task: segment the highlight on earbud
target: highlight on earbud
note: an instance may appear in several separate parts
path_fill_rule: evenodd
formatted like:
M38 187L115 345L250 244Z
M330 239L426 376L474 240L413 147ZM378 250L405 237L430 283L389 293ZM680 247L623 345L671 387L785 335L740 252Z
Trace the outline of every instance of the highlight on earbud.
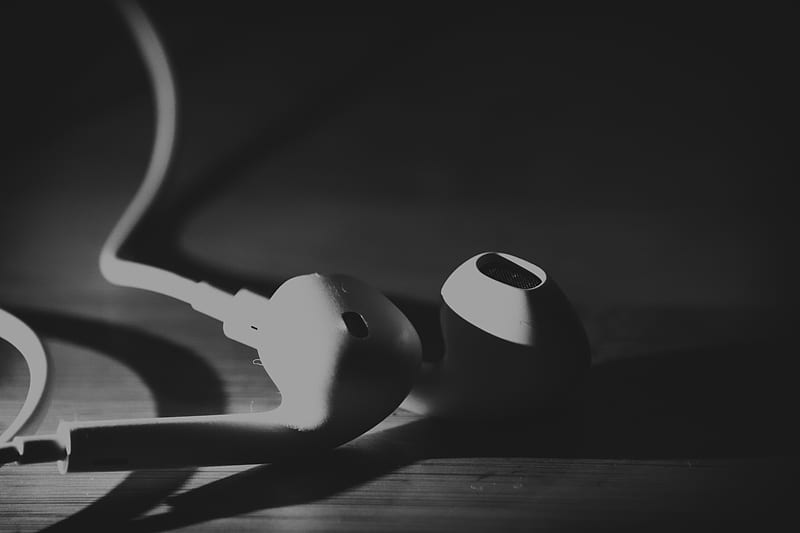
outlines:
M292 278L279 287L270 300L270 309L256 326L263 332L263 341L258 350L264 367L281 392L283 416L294 421L295 427L313 428L333 419L359 427L372 427L396 409L408 393L416 376L422 355L421 344L415 329L403 313L380 292L358 279L344 275L325 276L314 274Z
M462 263L447 279L442 287L440 316L445 352L439 361L423 366L421 377L402 406L416 413L455 418L491 419L525 417L571 405L590 363L589 345L583 326L567 298L551 277L539 266L509 254L492 252L479 254Z

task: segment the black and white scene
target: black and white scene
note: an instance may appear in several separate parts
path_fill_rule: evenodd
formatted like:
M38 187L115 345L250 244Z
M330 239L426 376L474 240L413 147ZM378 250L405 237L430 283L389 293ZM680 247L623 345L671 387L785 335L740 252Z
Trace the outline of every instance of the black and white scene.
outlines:
M85 2L12 2L0 6L2 68L0 150L0 532L286 531L293 532L796 531L800 440L798 435L796 201L796 15L746 9L541 13L527 5L280 5L264 2L92 0Z

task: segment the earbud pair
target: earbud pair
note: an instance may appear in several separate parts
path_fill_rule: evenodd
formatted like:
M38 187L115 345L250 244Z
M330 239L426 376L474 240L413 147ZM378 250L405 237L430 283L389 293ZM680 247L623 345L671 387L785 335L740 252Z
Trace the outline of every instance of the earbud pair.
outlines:
M422 364L421 342L413 325L391 301L374 289L352 277L311 274L286 281L269 300L244 289L236 294L223 328L228 337L258 349L264 367L284 396L281 408L304 426L312 426L320 420L358 418L371 425L388 415L413 388L403 406L416 413L450 418L493 419L524 417L570 405L590 362L588 341L580 320L560 288L539 266L508 254L483 252L464 262L449 276L442 287L440 318L445 352L424 358L435 362Z
M590 361L584 329L562 292L541 268L508 254L487 253L470 258L451 274L442 287L441 321L445 350L437 363L420 366L422 351L417 331L403 313L380 292L351 276L310 274L289 279L268 299L244 290L235 295L222 327L228 336L256 348L267 373L283 395L281 404L273 412L88 422L62 422L54 436L17 437L4 453L20 463L59 460L61 471L117 470L205 465L262 463L340 445L368 431L396 409L417 383L404 405L416 413L465 419L494 419L527 416L568 402Z
M414 326L390 300L369 286L349 276L306 275L285 281L269 300L243 289L234 298L233 310L223 327L227 336L258 349L264 368L284 395L281 408L298 420L314 421L334 416L343 418L355 417L375 423L390 413L415 385L403 406L416 413L450 418L495 419L529 416L541 411L551 411L570 404L590 361L587 337L578 317L562 291L539 266L508 254L483 252L464 262L449 276L442 287L440 319L445 353L432 355L417 374L422 357L420 340Z

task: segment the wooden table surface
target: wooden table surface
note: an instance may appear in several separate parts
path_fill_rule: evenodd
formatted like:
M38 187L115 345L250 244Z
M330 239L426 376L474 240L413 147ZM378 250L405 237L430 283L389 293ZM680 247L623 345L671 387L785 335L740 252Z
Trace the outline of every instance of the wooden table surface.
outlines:
M245 13L222 27L211 9L187 19L174 9L150 6L173 53L183 98L181 150L163 200L131 244L138 256L225 287L268 291L290 276L311 271L352 273L383 289L413 320L432 347L439 286L453 267L480 250L507 250L539 264L558 280L579 311L592 343L593 361L582 409L563 418L490 425L426 420L400 409L367 434L330 453L279 464L176 470L58 475L54 465L0 467L0 531L159 531L172 530L369 531L726 530L734 526L797 528L797 395L792 372L795 281L787 262L789 159L766 97L774 82L729 34L642 26L642 21L547 19L527 24L510 15L392 20L291 17L259 23ZM149 154L151 119L145 79L127 37L110 10L90 18L62 8L65 23L83 31L60 50L46 47L59 39L56 21L43 23L56 34L11 69L19 79L18 97L34 111L19 121L18 139L4 148L0 220L0 305L26 321L42 337L55 363L52 403L39 432L52 432L59 421L249 411L277 406L279 395L252 361L257 355L223 337L218 324L165 297L109 286L96 269L99 247L135 189ZM28 379L22 358L0 341L0 428L12 420L25 394ZM90 49L86 67L62 67ZM23 10L21 28L36 17Z

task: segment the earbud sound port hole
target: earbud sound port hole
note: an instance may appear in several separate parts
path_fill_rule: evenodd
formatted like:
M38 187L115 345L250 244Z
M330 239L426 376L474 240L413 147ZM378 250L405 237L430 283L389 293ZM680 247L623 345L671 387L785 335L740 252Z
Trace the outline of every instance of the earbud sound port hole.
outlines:
M368 336L368 327L363 317L358 313L349 311L342 313L341 316L349 334L357 338L364 338Z

